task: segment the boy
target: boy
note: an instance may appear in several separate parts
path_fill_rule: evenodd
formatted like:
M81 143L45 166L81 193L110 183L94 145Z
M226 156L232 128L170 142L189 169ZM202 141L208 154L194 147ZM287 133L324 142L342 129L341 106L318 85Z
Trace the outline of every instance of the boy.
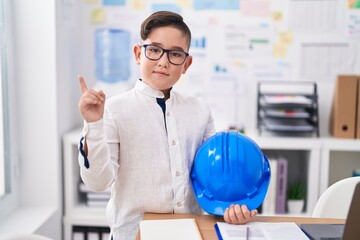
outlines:
M102 191L111 186L111 198L107 207L107 218L114 240L125 239L134 239L138 230L138 224L145 212L168 213L201 213L201 209L197 203L191 186L190 173L192 164L197 150L203 142L215 133L213 121L209 108L200 99L193 97L185 97L171 89L192 63L192 58L188 53L192 34L180 15L171 12L161 11L150 15L141 25L141 32L142 44L134 46L133 50L136 62L140 67L141 78L132 90L107 99L105 107L105 94L101 91L88 89L82 76L79 77L82 96L79 102L79 108L84 120L83 138L80 144L79 161L82 179L89 188L95 191ZM224 220L230 223L244 223L250 220L257 213L255 209L250 212L246 206L235 205L226 210Z

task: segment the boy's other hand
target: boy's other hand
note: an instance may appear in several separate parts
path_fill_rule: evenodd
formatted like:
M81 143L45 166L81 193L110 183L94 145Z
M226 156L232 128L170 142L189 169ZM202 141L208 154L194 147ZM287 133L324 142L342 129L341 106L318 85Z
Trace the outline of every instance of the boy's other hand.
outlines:
M96 91L87 87L84 77L81 75L79 75L78 78L80 85L80 89L82 93L82 95L79 102L79 108L80 112L84 119L88 123L97 121L103 118L105 101L105 95L103 91L102 90L98 91Z
M254 210L250 211L246 205L242 205L240 206L239 204L233 205L235 204L231 204L230 207L225 210L224 217L225 222L233 224L243 224L248 222L258 213L257 210Z

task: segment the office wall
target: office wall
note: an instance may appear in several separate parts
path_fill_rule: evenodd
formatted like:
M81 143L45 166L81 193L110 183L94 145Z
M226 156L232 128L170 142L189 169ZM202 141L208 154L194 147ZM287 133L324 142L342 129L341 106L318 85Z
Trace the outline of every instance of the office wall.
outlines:
M337 74L348 74L359 73L360 65L359 23L360 15L357 6L350 7L351 0L312 0L298 1L294 0L220 1L195 0L191 1L115 1L85 0L77 3L67 0L67 7L71 12L66 17L67 25L77 24L77 32L73 39L78 51L78 69L95 88L100 87L113 94L114 90L123 91L127 86L122 83L110 85L99 81L95 75L95 41L94 32L99 29L106 28L122 29L131 32L131 45L140 43L139 30L142 20L152 12L158 10L171 10L182 14L192 31L193 39L190 52L194 57L194 63L178 84L176 90L203 97L212 108L216 125L218 130L226 129L229 125L242 126L248 129L254 129L256 125L256 84L260 81L313 81L318 83L319 93L321 135L328 135L328 120L335 78ZM140 76L131 55L130 75L127 82L130 86Z

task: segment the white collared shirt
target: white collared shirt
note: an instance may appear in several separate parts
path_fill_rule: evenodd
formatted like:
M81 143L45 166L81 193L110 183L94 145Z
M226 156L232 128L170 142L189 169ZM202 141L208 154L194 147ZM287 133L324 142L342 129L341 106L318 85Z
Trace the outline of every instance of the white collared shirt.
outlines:
M114 240L127 239L134 239L138 230L138 225L145 212L164 213L201 213L201 210L195 198L191 184L190 175L191 169L196 152L203 142L215 133L214 125L210 110L205 103L196 97L186 97L172 90L169 98L166 102L166 110L164 114L156 99L164 97L163 92L153 89L142 81L138 81L133 89L125 93L106 99L104 118L97 122L85 124L83 134L87 141L89 169L84 164L84 157L79 153L79 162L82 180L91 189L95 191L103 191L111 186L111 198L107 206L107 218Z

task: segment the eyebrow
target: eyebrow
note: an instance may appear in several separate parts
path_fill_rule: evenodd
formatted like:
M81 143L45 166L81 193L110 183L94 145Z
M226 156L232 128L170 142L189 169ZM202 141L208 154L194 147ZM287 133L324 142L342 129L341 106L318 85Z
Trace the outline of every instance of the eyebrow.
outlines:
M171 47L169 50L180 50L186 52L183 48L176 46ZM163 44L156 42L152 42L148 44L156 45L162 47L163 47Z

